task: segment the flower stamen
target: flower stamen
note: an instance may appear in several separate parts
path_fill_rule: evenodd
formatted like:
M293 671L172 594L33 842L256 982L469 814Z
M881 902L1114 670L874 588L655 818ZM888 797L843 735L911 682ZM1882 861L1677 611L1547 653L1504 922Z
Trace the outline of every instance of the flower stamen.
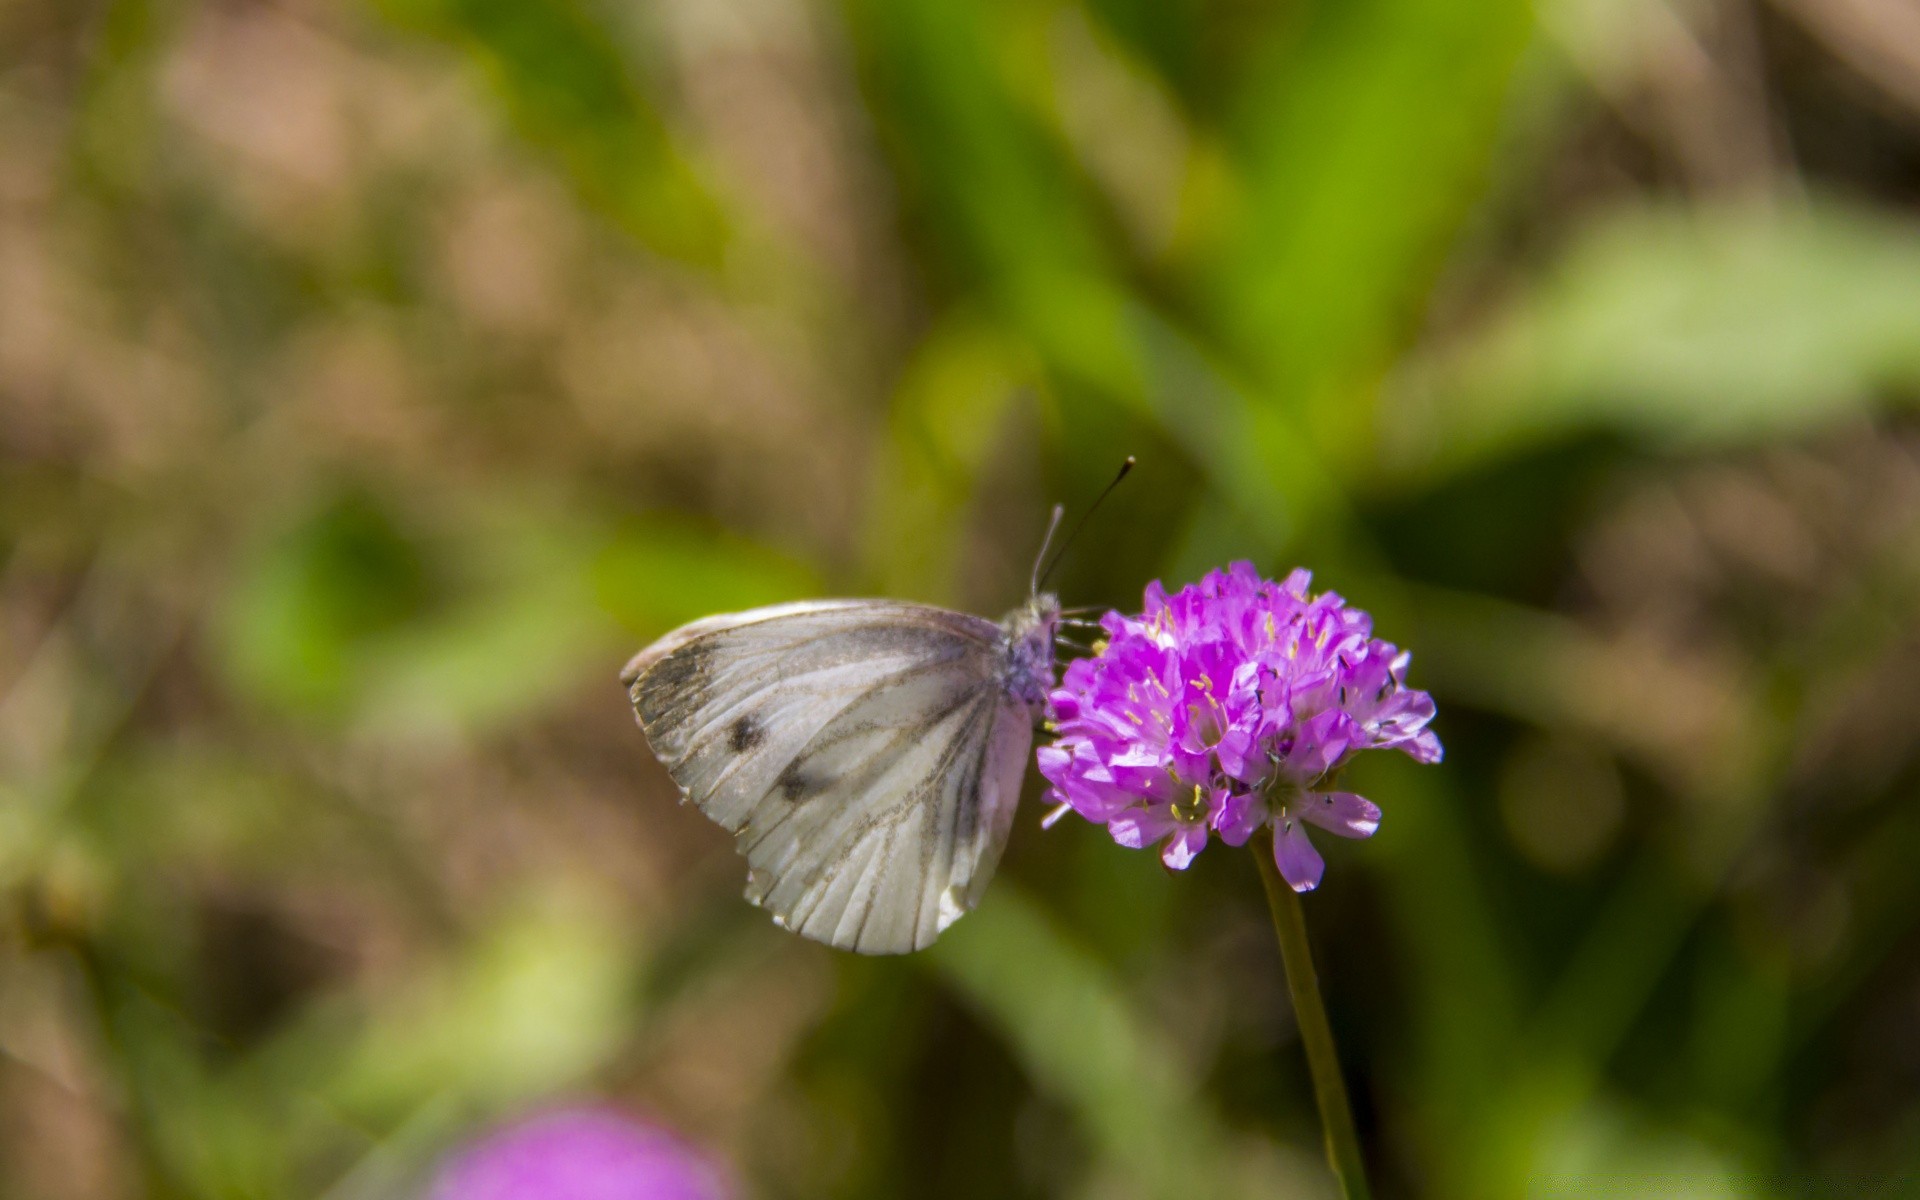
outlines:
M1171 806L1174 819L1186 824L1196 824L1202 822L1207 817L1207 808L1204 787L1194 784L1190 798L1176 802Z

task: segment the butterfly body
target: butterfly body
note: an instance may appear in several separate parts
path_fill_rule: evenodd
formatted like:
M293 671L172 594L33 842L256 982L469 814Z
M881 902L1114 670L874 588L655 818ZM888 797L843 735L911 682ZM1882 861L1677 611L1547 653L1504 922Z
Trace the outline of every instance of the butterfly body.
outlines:
M1037 718L1055 684L1055 643L1060 617L1060 607L1056 596L1042 592L1000 622L1006 649L1005 683L1008 692L1028 704Z
M700 620L668 634L631 660L621 677L646 736L684 795L731 833L749 866L747 898L769 909L777 923L827 944L868 953L895 953L922 948L975 903L1005 844L1038 717L1054 680L1054 643L1060 612L1054 596L1039 593L1000 623L939 608L884 600L807 601Z

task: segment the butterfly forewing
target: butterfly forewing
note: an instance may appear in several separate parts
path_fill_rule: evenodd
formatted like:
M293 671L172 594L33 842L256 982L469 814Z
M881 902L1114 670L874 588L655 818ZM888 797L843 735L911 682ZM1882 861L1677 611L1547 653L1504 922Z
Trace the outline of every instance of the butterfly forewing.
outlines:
M1031 741L1031 718L1027 705L1006 695L1001 628L988 621L936 608L885 601L832 601L784 606L702 621L670 634L634 660L622 676L649 741L685 794L732 834L749 865L748 895L789 928L833 945L874 954L922 948L976 900L1004 845Z

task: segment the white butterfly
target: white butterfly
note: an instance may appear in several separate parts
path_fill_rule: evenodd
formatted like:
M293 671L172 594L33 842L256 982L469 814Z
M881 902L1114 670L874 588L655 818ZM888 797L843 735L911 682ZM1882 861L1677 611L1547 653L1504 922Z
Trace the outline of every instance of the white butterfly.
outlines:
M769 910L777 924L839 948L883 955L920 949L976 904L1003 851L1019 794L1035 723L1054 680L1054 641L1061 614L1057 599L1037 591L1001 623L935 607L883 600L835 600L786 604L696 621L664 636L631 660L620 675L647 739L686 797L732 834L749 867L746 899Z
M730 833L749 865L746 899L769 910L777 924L833 946L865 953L902 953L923 948L977 902L1005 847L1038 717L1054 682L1055 640L1064 617L1056 597L1039 589L1078 529L1135 464L1130 456L1049 562L1046 556L1063 511L1056 506L1031 577L1029 602L998 623L941 608L886 600L833 600L785 604L699 620L666 635L632 659L621 673L640 726L683 794Z

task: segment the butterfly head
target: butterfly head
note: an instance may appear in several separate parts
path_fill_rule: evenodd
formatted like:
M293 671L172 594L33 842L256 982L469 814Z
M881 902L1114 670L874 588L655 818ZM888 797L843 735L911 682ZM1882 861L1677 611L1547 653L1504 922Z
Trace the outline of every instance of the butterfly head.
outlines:
M1007 616L1002 623L1007 654L1005 684L1008 693L1036 709L1045 704L1047 695L1055 683L1055 638L1061 615L1058 597L1043 591L1032 596L1027 603Z
M1055 685L1055 641L1062 614L1057 595L1040 590L1092 513L1136 465L1134 457L1128 455L1115 476L1062 540L1058 549L1049 556L1065 510L1056 504L1030 578L1029 602L1006 617L1002 624L1006 655L1004 683L1007 692L1037 712L1045 707L1048 694Z

